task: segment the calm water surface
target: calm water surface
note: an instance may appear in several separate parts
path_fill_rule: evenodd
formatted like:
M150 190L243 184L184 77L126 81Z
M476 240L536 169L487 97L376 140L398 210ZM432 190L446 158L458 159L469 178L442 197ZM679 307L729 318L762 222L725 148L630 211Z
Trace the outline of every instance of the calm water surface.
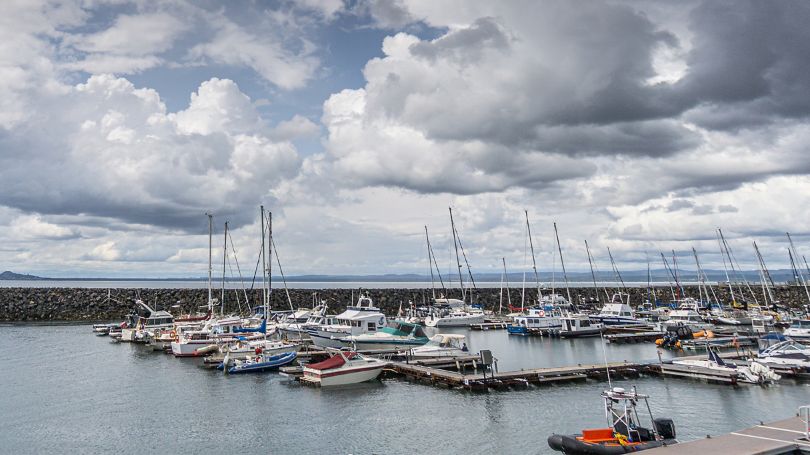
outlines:
M444 390L392 379L333 391L300 386L276 374L231 377L198 367L198 360L176 359L139 345L111 343L107 337L94 337L89 326L2 326L0 336L0 453L60 452L65 453L306 453L403 454L426 453L550 453L545 438L553 432L570 432L604 424L599 393L606 385L597 381L482 394ZM675 418L679 439L686 440L732 431L740 428L793 415L798 405L810 403L810 386L790 381L772 387L744 386L736 388L675 379L643 378L616 383L650 394L654 415ZM604 355L599 340L552 340L509 337L504 331L468 332L471 349L492 348L502 370L601 362ZM655 359L657 350L650 344L606 346L608 360Z

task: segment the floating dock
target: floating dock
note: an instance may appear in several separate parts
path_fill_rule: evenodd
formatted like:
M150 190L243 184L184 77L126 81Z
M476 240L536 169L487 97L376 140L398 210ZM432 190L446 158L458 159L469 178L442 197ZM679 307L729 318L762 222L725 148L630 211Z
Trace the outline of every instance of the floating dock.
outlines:
M507 327L507 322L483 322L485 323L471 324L468 327L472 330L477 330L481 331L490 330L505 330Z
M766 424L762 423L746 429L719 436L708 436L704 439L676 444L644 451L652 455L673 455L716 454L724 453L742 455L767 454L771 455L792 454L810 454L810 442L808 438L809 429L806 417L802 418L799 416Z
M628 343L649 342L653 342L657 339L663 337L664 333L656 331L643 331L645 332L625 333L620 333L605 335L604 337L607 342L612 343Z

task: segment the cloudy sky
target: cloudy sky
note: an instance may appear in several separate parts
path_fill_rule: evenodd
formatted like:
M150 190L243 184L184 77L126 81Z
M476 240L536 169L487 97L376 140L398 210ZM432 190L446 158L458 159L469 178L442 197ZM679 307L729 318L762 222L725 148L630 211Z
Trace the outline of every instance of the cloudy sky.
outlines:
M228 219L241 268L252 270L259 247L258 204L273 211L275 238L286 274L428 273L423 228L427 224L441 268L451 266L450 205L474 271L497 271L504 256L510 269L521 270L527 265L524 209L529 213L541 270L556 268L552 222L557 221L568 268L586 270L585 239L604 270L609 246L622 268L646 268L645 257L675 249L685 262L694 246L708 267L722 267L714 229L722 227L740 263L754 267L752 240L758 241L770 268L788 267L785 231L793 233L800 253L810 255L810 123L810 3L799 1L603 1L453 1L365 0L237 1L13 0L0 3L0 268L49 276L176 277L205 275L208 251L206 211L214 214L216 255L220 262L223 224Z

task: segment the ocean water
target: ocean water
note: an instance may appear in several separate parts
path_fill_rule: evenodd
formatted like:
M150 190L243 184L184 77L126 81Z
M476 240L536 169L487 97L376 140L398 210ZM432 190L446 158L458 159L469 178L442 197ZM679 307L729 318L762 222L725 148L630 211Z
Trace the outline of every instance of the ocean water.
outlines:
M583 428L605 425L600 394L607 384L596 381L537 387L519 391L479 393L445 390L393 379L332 390L304 387L277 374L230 376L200 367L197 359L177 359L140 345L112 343L108 337L95 337L88 326L0 326L0 453L199 453L294 454L300 453L373 454L552 453L545 440L553 432L574 433ZM770 387L712 385L691 380L646 377L614 382L614 386L635 387L649 395L654 416L674 418L680 440L696 439L794 415L798 406L810 403L810 385L789 381ZM600 339L562 340L510 337L505 331L471 332L456 330L468 334L471 349L492 349L501 370L600 362L605 356L610 360L656 359L656 348L650 344L602 346Z

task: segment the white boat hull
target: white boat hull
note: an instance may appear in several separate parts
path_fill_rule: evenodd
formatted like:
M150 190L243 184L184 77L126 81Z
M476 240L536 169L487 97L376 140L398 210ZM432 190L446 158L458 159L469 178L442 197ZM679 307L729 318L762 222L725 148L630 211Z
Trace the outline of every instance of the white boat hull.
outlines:
M370 381L376 379L380 374L385 365L379 364L357 368L328 370L323 371L304 369L304 376L301 378L306 381L316 383L323 387L346 385L355 384Z
M458 317L443 317L437 318L429 317L425 319L425 325L429 327L467 327L471 324L479 324L484 323L485 319L484 313L479 315L474 315Z

